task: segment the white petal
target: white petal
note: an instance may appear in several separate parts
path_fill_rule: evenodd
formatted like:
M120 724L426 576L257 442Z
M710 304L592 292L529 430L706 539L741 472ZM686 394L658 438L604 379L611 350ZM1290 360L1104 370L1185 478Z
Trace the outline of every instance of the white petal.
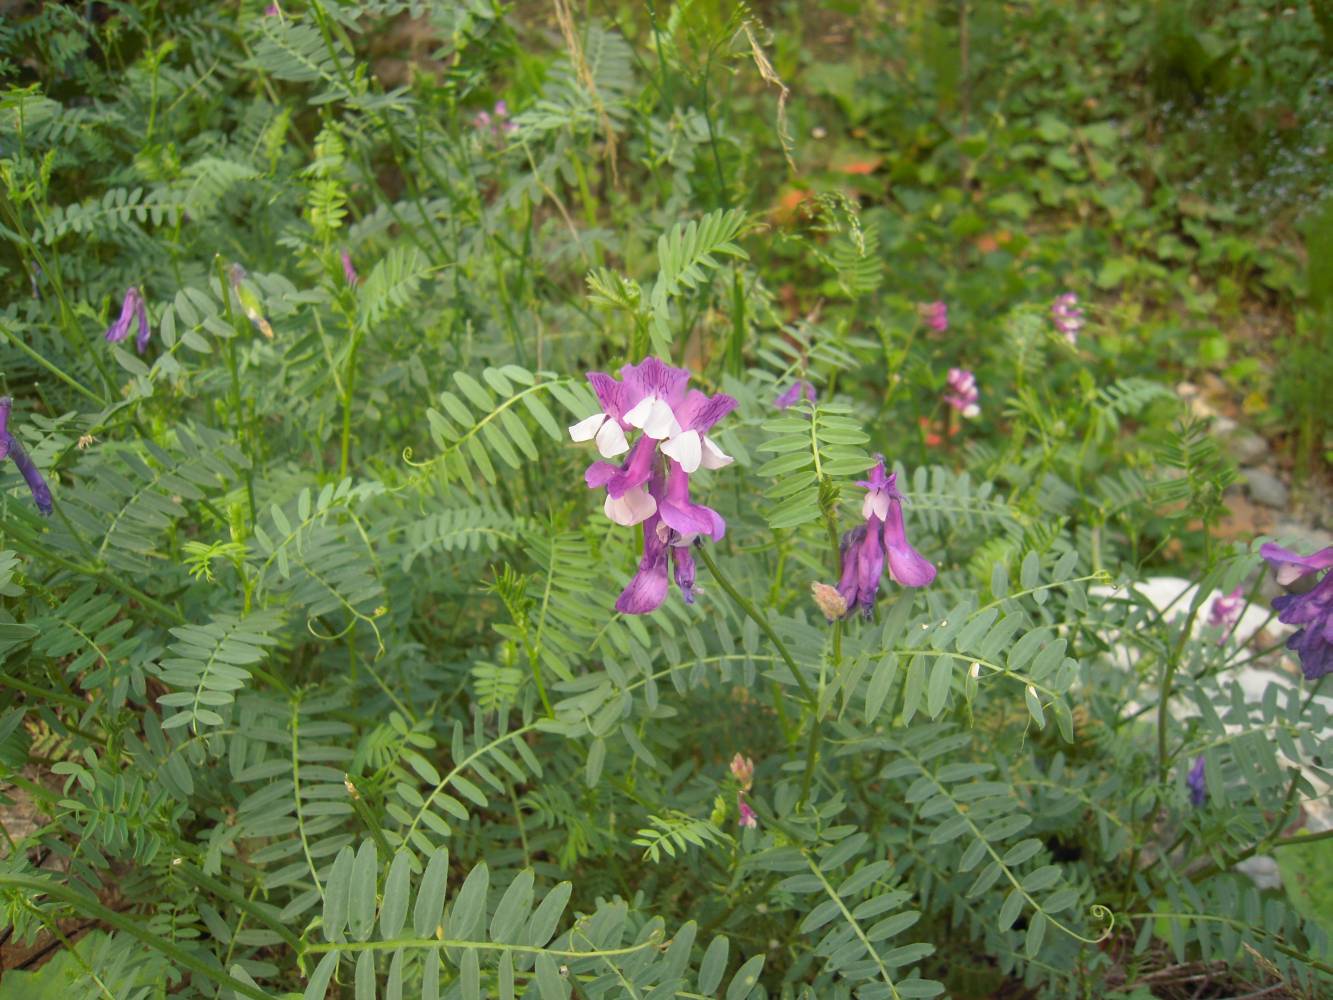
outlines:
M658 440L666 439L681 434L681 429L670 406L660 399L653 398L650 413L642 426L644 431L648 436Z
M582 442L590 440L597 434L599 429L607 419L606 413L598 412L573 425L568 428L572 440L576 442Z
M642 430L652 410L653 405L656 401L654 397L645 397L640 401L624 415L624 420L632 426Z
M889 497L887 491L871 490L867 494L863 502L862 517L867 519L873 514L882 520L886 520L889 509Z
M702 445L701 467L705 469L717 469L733 463L734 458L724 452L708 437L703 437Z
M620 498L615 499L608 496L604 504L604 511L609 519L622 526L631 526L642 522L656 512L657 505L655 500L642 486L629 491Z
M629 445L625 435L618 422L613 419L607 419L595 436L598 449L601 455L608 458L621 454L629 450Z
M962 416L967 419L974 419L978 417L981 411L979 405L975 404L969 404L962 410Z
M688 430L673 437L660 447L662 452L671 458L675 459L686 473L692 473L699 468L702 457L702 448L700 436L696 430Z

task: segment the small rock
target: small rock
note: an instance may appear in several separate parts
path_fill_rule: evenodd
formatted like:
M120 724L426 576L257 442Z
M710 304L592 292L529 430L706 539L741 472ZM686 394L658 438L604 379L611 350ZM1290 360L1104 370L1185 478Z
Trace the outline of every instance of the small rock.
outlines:
M1261 469L1255 468L1248 468L1243 470L1249 495L1255 502L1276 509L1286 509L1289 499L1289 489L1279 478Z
M1232 437L1227 441L1226 448L1231 457L1239 464L1243 466L1250 465L1264 459L1270 452L1270 446L1264 438L1251 432L1246 432Z
M1224 415L1218 415L1212 422L1210 429L1214 435L1221 437L1227 437L1231 435L1238 429L1238 425L1236 421Z

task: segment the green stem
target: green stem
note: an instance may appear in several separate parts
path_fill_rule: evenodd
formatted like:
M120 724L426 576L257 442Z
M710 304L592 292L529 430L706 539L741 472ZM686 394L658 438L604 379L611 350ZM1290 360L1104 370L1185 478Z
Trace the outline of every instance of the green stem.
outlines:
M356 364L361 338L359 334L354 332L347 365L347 374L344 380L342 425L340 456L340 479L346 478L348 474L350 449L351 425L351 416L356 374Z
M300 950L300 939L280 921L227 885L184 862L183 862L172 869L188 881L192 882L195 886L228 901L240 910L250 915L277 934L291 947L296 950Z
M1165 784L1170 761L1167 751L1168 726L1170 718L1169 703L1174 675L1190 635L1201 604L1195 604L1184 623L1177 643L1170 656L1163 662L1161 679L1159 689L1157 731L1158 783Z
M621 948L590 951L546 948L506 943L434 938L403 938L383 941L339 942L314 943L306 945L303 954L317 954L331 952L367 952L394 951L400 949L427 949L437 951L448 948L551 956L562 958L591 958L629 955L657 946L662 938L659 930L642 942Z
M150 948L162 953L173 962L216 983L252 1000L273 1000L271 995L208 964L192 953L166 940L148 927L146 921L125 916L83 893L56 882L19 874L0 873L0 887L12 887L46 895L137 939Z
M778 636L768 621L748 598L744 597L720 570L706 546L699 546L695 550L714 578L728 595L760 628L773 644L795 679L817 720L818 716L818 697L802 674L784 642Z
M106 400L93 392L46 358L16 337L12 331L6 326L0 327L10 344L25 354L59 379L97 404L104 407L108 405Z

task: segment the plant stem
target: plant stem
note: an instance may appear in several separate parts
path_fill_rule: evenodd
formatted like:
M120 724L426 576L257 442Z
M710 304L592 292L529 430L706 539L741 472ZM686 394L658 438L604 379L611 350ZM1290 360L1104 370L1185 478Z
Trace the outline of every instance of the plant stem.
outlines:
M1170 715L1169 710L1169 701L1172 690L1173 678L1190 635L1201 604L1196 603L1183 624L1179 638L1169 657L1164 660L1159 687L1157 733L1158 783L1165 783L1170 760L1167 751L1167 740Z
M272 1000L271 995L208 964L192 953L168 941L150 929L143 920L128 917L103 905L99 901L65 885L33 876L7 873L0 873L0 886L25 889L33 893L44 894L137 939L145 945L167 956L171 961L252 1000Z
M780 639L768 621L748 598L744 597L720 570L706 546L699 546L695 550L704 564L726 593L760 628L773 644L795 679L817 720L818 716L818 697L802 674L784 642Z

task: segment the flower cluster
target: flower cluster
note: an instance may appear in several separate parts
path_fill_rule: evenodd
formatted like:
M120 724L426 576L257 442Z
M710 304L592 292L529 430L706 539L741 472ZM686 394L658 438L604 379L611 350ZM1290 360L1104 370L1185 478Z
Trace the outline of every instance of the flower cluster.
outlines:
M500 137L517 131L518 125L509 119L509 113L506 100L499 100L495 104L491 112L481 111L474 118L472 123L477 132L491 131L494 136Z
M759 825L757 816L745 799L745 795L752 788L754 773L754 764L751 759L736 752L730 764L730 772L739 785L737 796L738 824L743 828L755 828Z
M54 510L51 492L40 471L17 439L7 428L12 404L12 396L0 397L0 461L7 457L11 459L27 484L40 513L45 516L50 516Z
M1056 328L1066 339L1072 345L1076 343L1078 334L1084 325L1083 310L1079 307L1077 295L1069 291L1057 297L1051 307L1052 320Z
M1210 606L1208 624L1213 627L1223 629L1222 633L1218 640L1219 644L1223 643L1230 634L1240 616L1244 603L1244 591L1242 585L1238 585L1230 593L1216 597Z
M798 380L776 398L772 404L779 410L785 410L803 399L807 400L812 404L816 402L816 393L814 387L808 381Z
M980 415L979 395L974 374L969 370L957 368L950 368L947 375L947 384L950 391L945 394L944 401L965 418L972 419Z
M890 577L894 582L907 587L923 587L932 582L936 574L936 568L906 541L902 505L903 496L896 487L896 473L886 476L883 456L878 455L869 480L856 483L868 490L861 510L866 522L846 533L841 540L842 573L837 589L846 606L847 615L859 604L865 617L870 616L878 596L879 583L887 560Z
M942 301L934 301L929 303L924 303L918 306L918 314L928 327L937 332L945 332L948 328L948 308L946 303Z
M151 333L143 295L137 287L131 286L125 292L119 317L106 329L105 338L108 343L117 343L122 341L128 336L131 323L137 320L137 331L135 343L137 352L142 355L146 350Z
M629 453L620 465L598 460L584 472L589 489L605 488L604 512L615 523L626 526L643 524L644 548L638 571L616 602L616 609L627 614L644 614L659 607L668 590L668 558L674 568L676 581L687 603L692 603L695 568L689 545L703 535L718 541L725 533L725 520L713 509L690 501L690 476L699 469L719 469L734 461L707 436L707 432L738 404L727 394L708 395L688 388L689 372L650 357L638 364L622 367L619 380L601 371L587 373L602 410L568 428L575 442L594 441L604 459ZM639 430L639 438L631 446L628 434Z
M1285 594L1274 599L1272 605L1281 623L1302 626L1290 636L1285 646L1298 654L1304 676L1309 680L1315 680L1333 672L1333 573L1325 572L1313 588L1302 594ZM1301 556L1276 544L1266 543L1260 547L1260 553L1273 570L1278 583L1286 587L1304 577L1333 567L1333 545L1308 556Z

